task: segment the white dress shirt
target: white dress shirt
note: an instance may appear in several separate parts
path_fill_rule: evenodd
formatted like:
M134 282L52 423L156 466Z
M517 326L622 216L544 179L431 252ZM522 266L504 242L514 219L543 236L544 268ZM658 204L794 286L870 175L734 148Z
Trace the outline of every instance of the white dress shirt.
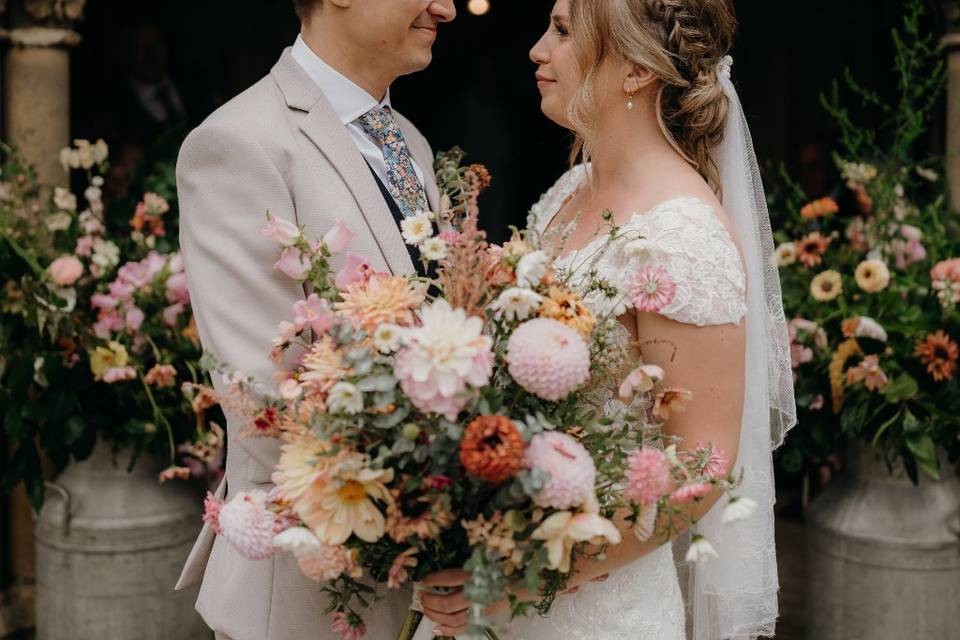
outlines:
M358 149L384 185L388 186L387 168L381 148L374 138L365 132L358 119L367 112L379 106L386 108L391 107L389 88L383 100L379 102L355 83L334 69L313 52L299 34L291 50L294 59L317 84L331 104L351 136ZM425 184L423 170L411 156L414 168L421 185Z

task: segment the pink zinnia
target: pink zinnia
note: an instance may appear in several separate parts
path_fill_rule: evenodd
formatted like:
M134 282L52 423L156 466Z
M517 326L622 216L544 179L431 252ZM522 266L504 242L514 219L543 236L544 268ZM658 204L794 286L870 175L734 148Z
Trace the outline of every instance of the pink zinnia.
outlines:
M660 312L672 302L676 294L676 284L662 266L647 265L633 276L632 285L629 291L631 301L637 310L643 312Z
M534 498L534 503L540 507L567 510L591 502L595 496L596 469L593 460L583 445L567 434L555 431L545 431L532 439L525 453L525 458L528 465L549 474L549 479Z
M326 299L322 299L314 292L307 299L296 302L294 306L295 321L295 328L298 332L309 326L313 331L316 337L326 332L333 326L334 316L329 303Z
M671 466L663 451L653 448L644 448L635 451L629 456L628 463L629 467L625 474L627 482L624 494L627 498L641 505L650 505L671 492L673 485Z
M509 338L506 357L510 374L522 388L545 400L552 401L561 400L586 382L590 373L590 357L587 345L575 330L556 320L545 318L538 318L522 323Z
M366 633L366 627L356 615L338 611L331 615L331 630L340 634L341 640L360 640Z
M705 496L711 492L714 488L708 483L694 483L683 486L672 493L670 497L673 502L680 503L685 503Z
M223 502L215 498L212 492L208 491L204 501L204 513L202 519L204 523L209 524L214 533L220 534L219 515L220 510L223 505Z

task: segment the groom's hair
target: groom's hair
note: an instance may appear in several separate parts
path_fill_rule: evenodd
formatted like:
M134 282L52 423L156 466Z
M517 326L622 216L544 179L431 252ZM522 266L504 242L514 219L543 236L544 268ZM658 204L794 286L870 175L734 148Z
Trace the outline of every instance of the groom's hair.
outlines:
M301 21L307 21L312 14L315 8L321 5L323 0L293 0L294 10Z

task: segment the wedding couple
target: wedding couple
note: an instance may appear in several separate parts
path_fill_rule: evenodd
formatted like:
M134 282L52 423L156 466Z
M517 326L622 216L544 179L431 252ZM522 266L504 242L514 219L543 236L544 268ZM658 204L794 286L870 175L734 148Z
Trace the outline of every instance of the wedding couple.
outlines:
M656 262L676 284L675 298L657 314L628 312L619 318L636 342L655 335L660 341L644 345L642 356L694 393L688 411L670 417L666 428L689 444L712 441L746 472L741 494L759 505L754 518L721 528L716 496L692 507L720 557L694 566L665 534L643 544L630 534L602 560L575 564L572 591L558 598L548 616L512 621L507 637L521 639L660 640L750 638L774 633L778 592L772 510L774 496L771 452L795 420L789 352L768 216L753 149L730 74L729 56L736 23L730 0L557 0L549 15L549 27L531 51L544 114L577 136L573 157L579 160L531 210L540 231L564 230L579 217L555 267L573 275L598 238L604 210L612 210L617 224L647 239L632 246L631 256ZM194 310L205 349L262 382L273 378L268 345L293 302L304 297L304 289L275 270L276 244L260 234L266 214L306 227L307 236L320 237L341 218L358 234L350 248L378 269L409 274L415 267L397 225L404 217L440 206L429 144L414 126L391 107L389 89L395 78L426 68L440 26L456 18L453 0L293 0L302 22L301 34L265 78L210 116L184 143L177 168L182 240ZM244 560L205 526L177 588L202 583L197 608L219 638L238 640L317 640L332 638L324 615L322 586L307 580L287 553L257 562ZM226 477L217 497L267 486L280 449L276 439L238 439L241 423L229 417ZM426 593L420 598L427 618L418 635L456 635L465 629L468 605L460 590L465 573L450 571L427 577L426 585L454 587L447 595ZM372 640L394 640L411 600L410 591L390 591L366 617ZM626 249L605 254L597 266L610 278L625 277Z

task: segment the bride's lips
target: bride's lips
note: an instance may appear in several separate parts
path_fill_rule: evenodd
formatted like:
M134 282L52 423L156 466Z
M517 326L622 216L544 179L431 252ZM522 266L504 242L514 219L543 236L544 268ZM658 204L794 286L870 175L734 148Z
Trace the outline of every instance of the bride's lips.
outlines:
M537 82L538 87L542 87L557 82L552 79L542 75L538 73L535 75Z

